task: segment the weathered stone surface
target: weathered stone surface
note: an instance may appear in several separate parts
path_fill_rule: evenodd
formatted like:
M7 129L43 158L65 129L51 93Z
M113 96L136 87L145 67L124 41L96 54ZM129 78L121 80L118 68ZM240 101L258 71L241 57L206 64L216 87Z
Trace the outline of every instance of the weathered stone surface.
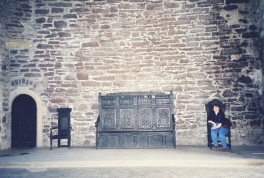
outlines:
M251 121L250 124L251 127L260 127L261 125L261 120L259 119L260 120Z
M65 103L66 102L65 98L53 98L52 97L51 102L59 104L61 103Z
M71 33L61 32L59 32L58 35L60 37L71 37Z
M41 74L37 73L26 73L25 72L24 77L41 77Z
M46 21L47 20L43 17L41 18L36 19L36 23L45 23Z
M53 13L63 13L64 11L64 9L62 8L52 8L51 11Z
M77 73L77 79L80 80L88 80L88 78L87 74L83 73Z
M52 27L52 24L43 24L43 28L47 28Z
M2 119L1 123L6 123L6 117L5 115Z
M260 33L258 32L250 32L246 33L243 33L242 37L245 38L255 38L260 37Z
M84 86L96 87L100 87L101 85L101 83L100 82L92 81L88 81L86 82L82 82L81 85Z
M65 28L67 25L68 24L64 21L54 21L54 27L57 28Z
M256 30L257 30L258 27L255 25L251 25L250 24L249 29L253 31Z
M40 44L36 47L39 49L53 49L53 45L44 44Z
M226 0L226 4L237 3L248 3L251 1L249 0Z
M252 79L248 76L241 75L243 76L239 77L237 81L241 83L249 84L252 83Z
M169 1L165 1L164 3L164 7L167 8L178 8L180 5L176 2Z
M84 43L83 42L82 47L99 47L99 43L95 41L93 42Z
M238 94L234 92L233 92L230 90L226 90L223 92L223 96L226 97L234 97L238 96Z
M209 14L205 15L199 15L199 20L214 20L215 18L215 14Z
M225 6L224 9L224 10L228 11L238 9L238 6L236 5L227 5L229 6Z
M71 18L76 19L77 17L77 15L75 14L67 14L63 15L63 18L66 19L73 19Z
M49 9L36 9L35 12L35 14L43 14L41 15L48 14L49 13Z
M57 7L72 7L72 3L60 2L55 2L54 3L50 3L47 5L54 7L52 6Z

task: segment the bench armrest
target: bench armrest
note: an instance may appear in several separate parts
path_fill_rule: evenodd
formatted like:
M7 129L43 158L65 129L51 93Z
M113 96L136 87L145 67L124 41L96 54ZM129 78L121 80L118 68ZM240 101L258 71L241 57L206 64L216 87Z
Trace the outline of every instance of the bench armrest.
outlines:
M100 119L100 114L97 118L97 121L95 123L95 127L98 128L99 127Z

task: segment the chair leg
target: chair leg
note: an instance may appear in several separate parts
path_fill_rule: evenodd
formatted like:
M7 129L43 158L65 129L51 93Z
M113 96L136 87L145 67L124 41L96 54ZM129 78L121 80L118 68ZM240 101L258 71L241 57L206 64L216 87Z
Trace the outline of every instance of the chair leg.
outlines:
M68 141L68 147L70 150L71 144L71 136L69 136Z
M229 145L229 150L231 150L231 139L229 135L228 139Z
M210 130L209 126L207 126L207 134L208 146L210 149L211 151L212 149L212 145L211 132L211 128Z
M60 139L58 139L58 148L60 148Z
M212 149L212 141L211 137L212 136L208 137L208 148L209 146L211 151Z
M208 136L207 140L208 144L207 142L208 146L209 148L211 144L210 143L210 138Z

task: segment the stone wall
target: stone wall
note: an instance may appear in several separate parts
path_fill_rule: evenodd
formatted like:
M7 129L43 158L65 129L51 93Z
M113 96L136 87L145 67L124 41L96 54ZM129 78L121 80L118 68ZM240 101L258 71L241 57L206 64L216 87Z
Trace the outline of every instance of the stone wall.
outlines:
M264 29L263 31L264 27L264 1L262 1L260 0L259 9L260 15L259 22L261 30L260 38L261 42L261 48L262 50L260 52L260 56L262 60L262 75L263 77L264 71L264 67L263 63L264 55ZM262 98L262 112L264 109L264 98ZM262 119L262 126L261 126L264 131L264 123ZM264 85L264 78L262 77L262 85ZM261 91L264 92L264 90Z
M260 6L259 4L260 10L259 8L260 14L259 22L261 30L261 31L260 35L262 47L260 48L263 49L264 47L264 1L260 1ZM262 49L260 55L263 60L264 57L264 53L262 52L264 52ZM262 63L262 74L264 71L264 66Z
M0 107L0 149L6 148L7 144L6 140L11 138L7 138L7 133L8 124L6 116L5 104L8 98L8 90L7 86L8 82L8 72L7 74L8 66L8 50L5 49L5 38L6 30L5 32L6 9L2 7L5 7L7 2L4 0L0 2L0 10L1 8L0 15L0 59L1 63L0 74L0 100L2 107Z
M49 146L49 128L57 124L56 107L72 107L72 142L74 146L95 145L95 130L94 123L97 117L98 109L97 103L98 93L144 91L159 91L166 92L173 91L175 104L176 130L177 144L188 145L196 144L201 145L206 145L206 119L205 104L215 98L221 100L227 104L226 115L233 121L232 140L234 144L263 144L262 89L262 62L259 18L260 16L259 1L239 0L104 0L74 1L54 0L10 0L5 6L7 16L5 36L5 46L9 51L9 55L4 55L3 59L8 58L10 64L8 70L10 77L9 92L13 91L22 86L26 87L40 98L43 106L47 108L47 112L41 117L42 125L42 146ZM7 123L11 123L10 112L10 100L3 100L3 107L2 111ZM8 133L5 137L1 137L2 142L6 142L5 147L11 147L6 140L10 140ZM0 130L1 135L10 132L10 127L6 126ZM6 53L1 49L2 56Z
M224 74L219 80L224 79L222 83L226 88L223 94L230 106L230 110L231 118L234 122L234 127L233 134L235 134L236 141L241 144L254 143L263 143L263 138L255 135L261 135L263 131L262 104L262 59L260 55L261 50L261 46L259 20L259 1L249 1L247 0L241 1L230 0L226 1L226 5L223 10L221 10L220 14L224 19L224 24L219 26L222 32L221 37L220 46L222 49L221 54L225 55L230 59L226 67L222 66ZM241 2L239 3L231 3L233 2ZM243 141L247 139L247 143Z

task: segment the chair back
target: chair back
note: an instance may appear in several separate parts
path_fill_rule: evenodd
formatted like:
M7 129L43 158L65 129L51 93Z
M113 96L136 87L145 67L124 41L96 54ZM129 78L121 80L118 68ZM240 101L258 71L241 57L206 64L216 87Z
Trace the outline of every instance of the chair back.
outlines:
M232 122L231 124L230 119L226 118L225 119L223 123L223 127L229 129L230 129L230 126L232 126Z
M65 136L70 135L71 130L70 129L71 125L70 127L70 116L71 108L59 108L57 109L58 113L58 135L63 135Z

